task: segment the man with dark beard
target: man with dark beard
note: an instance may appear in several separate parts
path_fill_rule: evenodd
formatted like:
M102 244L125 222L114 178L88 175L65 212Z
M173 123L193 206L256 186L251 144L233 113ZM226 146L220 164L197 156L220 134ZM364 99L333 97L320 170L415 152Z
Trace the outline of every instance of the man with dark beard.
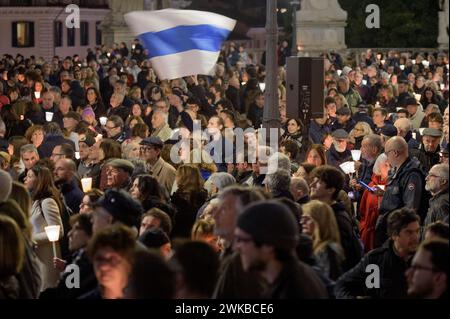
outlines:
M409 296L416 298L427 299L441 299L448 300L449 257L449 245L448 241L440 240L434 240L432 241L424 242L419 248L414 257L411 266L405 273L408 284L408 288L407 292Z
M252 204L246 207L237 219L237 226L235 230L235 248L240 253L243 269L247 272L251 271L258 272L267 282L267 287L264 291L262 297L273 299L298 299L327 298L327 291L319 278L309 266L298 260L295 251L299 236L298 226L293 214L283 204L273 201L267 201Z

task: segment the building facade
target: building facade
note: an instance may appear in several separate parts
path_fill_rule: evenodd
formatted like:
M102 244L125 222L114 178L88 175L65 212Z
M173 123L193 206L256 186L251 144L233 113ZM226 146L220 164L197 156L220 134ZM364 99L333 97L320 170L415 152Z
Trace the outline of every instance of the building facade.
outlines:
M0 43L0 53L15 55L20 53L25 56L33 55L37 57L42 57L48 61L54 56L67 56L77 54L85 57L87 50L103 43L100 23L109 12L107 0L93 1L81 0L77 1L57 0L0 0L0 29L2 33L2 39ZM66 23L71 19L67 19L74 11L65 12L68 4L75 4L79 6L79 28L71 27L71 23Z

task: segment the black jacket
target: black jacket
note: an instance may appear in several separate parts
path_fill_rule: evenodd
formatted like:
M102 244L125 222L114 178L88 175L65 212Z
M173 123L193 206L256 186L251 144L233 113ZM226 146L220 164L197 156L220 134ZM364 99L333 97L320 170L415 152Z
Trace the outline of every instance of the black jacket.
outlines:
M83 191L80 188L75 178L74 177L71 181L63 184L59 185L59 187L67 205L72 211L74 213L79 213L79 207L84 195Z
M407 284L405 276L405 272L409 266L410 260L407 262L395 254L393 246L393 242L389 239L383 246L368 253L361 261L358 265L340 277L336 284L335 290L336 294L336 298L355 298L359 296L368 296L372 298L398 299L407 297ZM371 275L371 271L366 271L369 265L374 265L378 266L380 277L379 284L379 288L375 288L369 289L366 285L366 279ZM373 282L369 278L368 282Z
M69 279L69 283L71 278L67 278L74 272L64 272L61 276L61 278L58 284L55 288L50 288L41 293L39 299L76 299L89 292L97 287L97 282L93 267L90 261L84 248L82 248L74 253L72 256L72 259L68 265L72 264L78 266L80 271L80 288L75 288L69 289L66 285L66 279Z
M219 274L213 294L211 299L254 299L261 298L261 294L264 286L264 282L258 274L254 272L245 272L243 269L240 255L236 252L233 253L231 248L227 248L224 252L221 259Z
M385 190L379 210L379 215L376 226L375 246L380 247L387 239L387 220L389 213L390 213L397 209L405 207L413 209L421 216L423 220L427 211L428 202L423 196L427 194L424 187L425 174L420 167L420 162L415 158L408 158L395 173L394 175L390 177Z
M292 259L283 263L283 268L280 274L273 284L269 286L263 294L263 297L271 299L323 299L328 298L328 294L324 285L320 278L316 274L312 268L306 264L293 257Z
M107 111L107 116L108 118L114 115L116 115L122 118L123 121L125 122L130 112L128 108L122 105L115 108L110 107Z
M207 199L208 195L206 189L201 189L194 193L188 194L183 192L179 190L174 193L171 198L171 203L176 207L177 211L174 218L174 223L172 233L173 238L179 237L186 238L190 238L191 229L195 222L197 212Z
M337 202L333 204L332 203L331 207L334 211L336 220L339 230L341 242L341 245L344 251L345 259L342 265L343 270L346 271L350 269L357 264L360 260L362 256L362 247L358 237L358 230L355 228L356 226L349 214L345 209L344 204Z
M309 130L309 136L313 143L316 144L322 144L322 140L325 135L329 133L331 133L331 129L329 125L325 124L326 125L319 125L316 121L312 120L310 123Z
M349 150L345 150L344 152L340 153L335 149L334 145L331 145L330 149L326 152L327 159L327 163L338 168L343 163L347 161L351 161L352 159L351 151Z
M418 149L420 145L420 144L417 140L412 137L412 133L413 132L409 131L404 138L405 138L405 140L408 144L408 148L410 152L414 149Z
M425 172L429 172L430 169L435 165L440 163L440 158L439 154L440 150L440 146L438 146L437 150L434 152L426 152L423 144L421 144L418 149L412 149L410 152L411 156L415 156L419 161L421 164L424 171Z
M249 108L248 117L251 121L253 126L255 129L259 129L261 124L262 124L263 114L264 109L259 107L254 103L252 103Z

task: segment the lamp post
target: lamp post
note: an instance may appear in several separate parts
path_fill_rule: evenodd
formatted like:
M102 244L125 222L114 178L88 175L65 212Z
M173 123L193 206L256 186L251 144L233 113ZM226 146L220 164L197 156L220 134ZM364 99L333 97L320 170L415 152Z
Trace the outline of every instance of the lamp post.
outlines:
M298 56L297 41L297 15L298 6L300 5L300 1L296 0L293 1L291 1L290 4L291 4L293 13L292 12L293 18L293 24L292 37L291 52L291 56Z
M265 95L265 100L263 120L264 126L266 128L280 128L279 112L278 105L277 73L278 66L277 63L277 50L278 34L277 11L277 0L266 0L266 15L267 13L266 24L267 39L266 48L266 72Z

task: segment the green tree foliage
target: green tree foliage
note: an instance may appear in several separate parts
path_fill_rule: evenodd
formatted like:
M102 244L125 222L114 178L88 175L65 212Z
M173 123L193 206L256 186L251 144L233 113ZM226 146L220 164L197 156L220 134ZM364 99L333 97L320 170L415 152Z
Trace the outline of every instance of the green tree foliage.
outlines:
M439 0L362 0L358 1L352 0L339 0L340 5L348 14L346 33L346 43L348 47L385 47L400 48L416 47L433 48L437 46ZM375 4L379 6L380 10L380 29L370 29L366 28L366 17L370 14L365 12L366 7L370 4Z

